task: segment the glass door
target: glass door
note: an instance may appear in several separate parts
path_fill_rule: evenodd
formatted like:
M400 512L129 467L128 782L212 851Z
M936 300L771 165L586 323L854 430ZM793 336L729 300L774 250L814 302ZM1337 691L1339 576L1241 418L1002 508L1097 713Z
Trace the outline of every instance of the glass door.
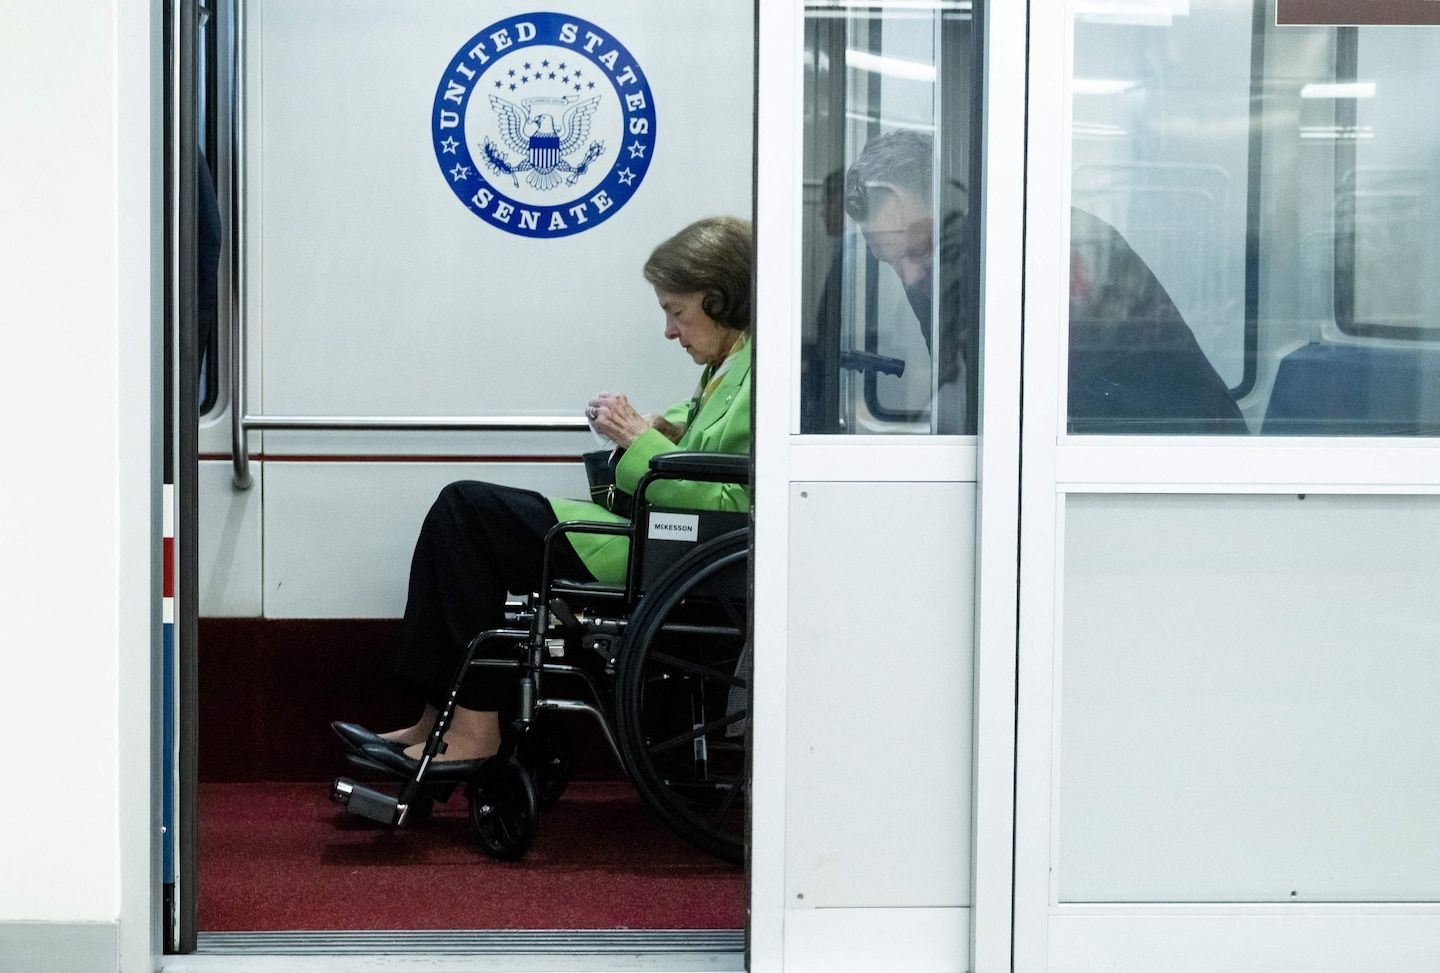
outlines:
M998 968L1009 966L1018 441L1019 328L1024 10L952 0L898 3L814 1L762 7L757 199L758 289L756 435L756 751L752 849L752 953L758 969Z
M1433 963L1440 940L1436 790L1439 611L1429 593L1440 580L1440 453L1435 444L1440 347L1435 344L1437 160L1434 31L1403 27L1277 26L1274 3L1073 3L1063 16L1031 20L1016 862L1016 969L1415 968Z

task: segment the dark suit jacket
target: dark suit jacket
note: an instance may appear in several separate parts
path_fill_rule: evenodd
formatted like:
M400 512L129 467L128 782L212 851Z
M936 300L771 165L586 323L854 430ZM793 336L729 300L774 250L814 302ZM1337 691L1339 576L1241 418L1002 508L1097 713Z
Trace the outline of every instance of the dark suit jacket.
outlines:
M1075 434L1242 434L1248 431L1239 409L1160 282L1119 233L1105 221L1072 208L1068 432Z
M1068 390L1068 431L1073 434L1242 434L1248 431L1240 411L1158 279L1117 230L1099 218L1072 207ZM965 405L963 426L942 431L973 434L976 430L978 359L978 263L968 220L953 212L943 220L938 243L940 342L933 348L930 333L932 290L929 281L905 292L931 354L939 354L941 382L954 380L963 365ZM825 398L838 396L838 385L812 367L806 374L802 429L810 433L835 431L809 418L820 413ZM838 343L841 267L838 247L820 306L820 332Z
M1072 207L1068 390L1068 431L1073 434L1228 434L1248 431L1240 411L1158 279L1117 230L1099 218ZM977 294L973 282L979 271L965 220L952 214L942 224L939 265L950 270L941 278L941 353L971 364L977 360ZM928 335L931 289L928 284L907 293L912 308ZM966 433L975 433L977 368L967 367Z

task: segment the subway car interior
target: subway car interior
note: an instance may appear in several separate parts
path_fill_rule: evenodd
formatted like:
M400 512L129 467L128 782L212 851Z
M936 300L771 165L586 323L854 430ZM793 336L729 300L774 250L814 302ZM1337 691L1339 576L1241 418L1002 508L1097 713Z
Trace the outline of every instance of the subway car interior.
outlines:
M1439 767L1440 473L1440 27L1291 18L1278 0L1069 0L1051 5L951 0L575 0L548 10L498 1L169 0L165 20L165 647L159 687L162 970L385 968L400 955L444 969L889 970L1433 969L1440 965ZM457 481L528 491L551 519L587 523L529 543L535 569L483 625L452 632L439 690L405 679L435 516ZM753 225L744 322L721 326L711 290L655 277L662 245L716 216ZM459 759L470 681L503 686L492 752ZM675 295L693 295L726 347L699 351ZM618 439L605 419L622 393L648 432ZM603 571L587 551L614 541L630 546Z

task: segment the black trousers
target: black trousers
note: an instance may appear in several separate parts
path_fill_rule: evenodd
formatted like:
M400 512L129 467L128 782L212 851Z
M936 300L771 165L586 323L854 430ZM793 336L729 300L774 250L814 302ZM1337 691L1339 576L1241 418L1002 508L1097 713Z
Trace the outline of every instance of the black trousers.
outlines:
M525 593L538 590L541 581L544 536L557 523L547 500L535 492L474 481L459 481L444 487L425 517L412 558L401 640L393 664L399 681L438 708L447 698L468 642L481 631L502 626L506 592ZM515 679L502 671L470 671L458 697L459 706L481 710L509 710L516 697ZM568 542L553 545L553 577L585 581L594 580Z

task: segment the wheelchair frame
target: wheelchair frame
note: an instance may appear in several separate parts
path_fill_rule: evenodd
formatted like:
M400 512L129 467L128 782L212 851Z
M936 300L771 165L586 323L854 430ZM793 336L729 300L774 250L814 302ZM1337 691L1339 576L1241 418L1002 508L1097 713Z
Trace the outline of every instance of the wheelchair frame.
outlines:
M743 744L743 771L723 785L710 779L711 732L748 726L749 679L741 673L749 658L748 620L734 617L735 574L747 566L749 525L698 540L685 553L654 569L657 545L646 542L645 530L656 509L645 502L651 484L667 480L749 484L749 456L745 454L674 452L656 455L638 485L629 523L570 521L557 524L545 536L540 591L530 593L521 611L506 618L513 626L479 632L471 641L415 768L393 796L343 776L332 783L331 798L349 811L391 826L404 826L427 816L435 800L448 800L457 786L466 787L471 824L488 855L514 861L527 852L536 834L539 809L557 802L568 780L569 760L563 744L536 721L544 712L583 712L595 718L612 752L643 797L672 830L708 852L738 863L743 855L743 837L720 830L718 822L732 812L748 786L748 736ZM653 748L676 751L688 742L709 798L724 794L715 823L690 814L688 800L667 793L675 784L654 767L642 724L646 718L642 669L650 647L662 635L696 639L742 640L733 672L658 652L683 683L701 682L699 693L690 686L690 726ZM435 780L435 758L441 751L463 681L476 669L513 671L517 678L517 715L502 728L502 747L466 780ZM626 577L621 585L569 582L552 578L552 548L572 532L629 537ZM665 623L667 617L694 596L714 599L715 589L732 592L726 607L730 624ZM577 678L592 700L546 696L542 690L548 677ZM707 716L706 679L730 696L719 720ZM353 751L346 756L358 769L395 776L396 772ZM509 644L517 657L506 659L480 652L497 641ZM642 645L627 638L637 617L643 620ZM614 685L607 694L591 668L598 668ZM571 647L592 666L569 662ZM748 576L744 581L741 611L748 605ZM746 699L743 710L733 709L736 692ZM568 661L556 662L550 655L557 646ZM642 660L627 668L626 652ZM702 517L711 511L684 511Z

